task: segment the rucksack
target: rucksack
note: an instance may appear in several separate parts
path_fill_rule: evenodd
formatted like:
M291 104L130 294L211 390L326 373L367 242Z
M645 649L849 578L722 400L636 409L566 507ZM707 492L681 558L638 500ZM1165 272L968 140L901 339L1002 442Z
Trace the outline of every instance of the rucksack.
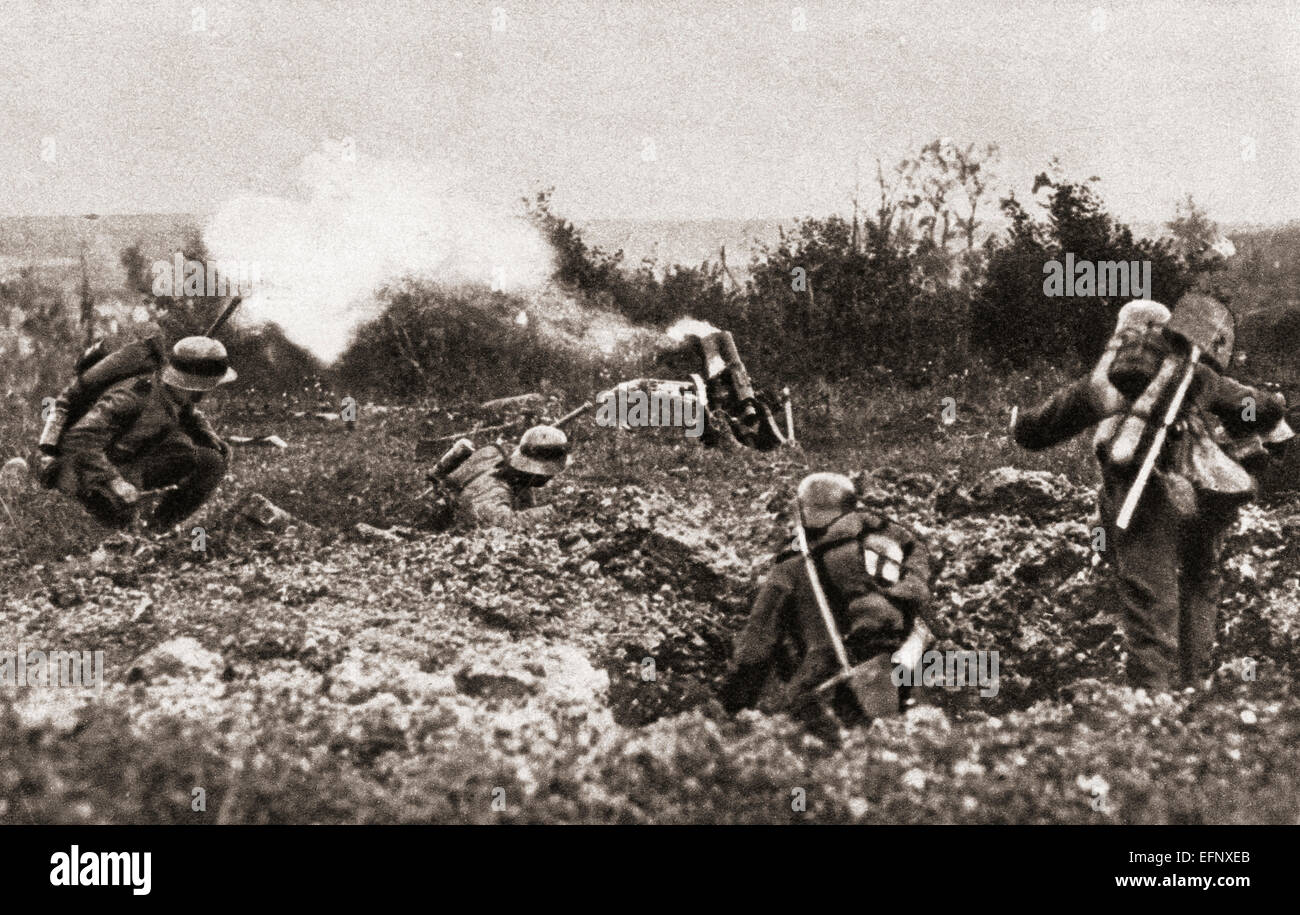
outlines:
M47 419L39 441L39 450L51 457L59 455L59 443L65 430L81 419L105 391L114 385L129 378L151 374L161 368L166 358L166 349L161 337L152 336L126 345L109 353L101 340L84 352L74 367L75 377L60 393Z

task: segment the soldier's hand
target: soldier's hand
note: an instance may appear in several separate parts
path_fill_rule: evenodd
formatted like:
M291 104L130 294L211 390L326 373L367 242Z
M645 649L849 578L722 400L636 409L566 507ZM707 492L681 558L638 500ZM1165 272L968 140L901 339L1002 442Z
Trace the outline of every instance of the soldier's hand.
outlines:
M1109 381L1109 371L1117 352L1116 348L1108 348L1096 365L1089 378L1087 392L1089 400L1100 416L1109 416L1119 412L1125 405L1124 397Z
M128 506L136 504L141 496L139 490L129 482L121 478L116 478L108 485L112 494L121 504Z

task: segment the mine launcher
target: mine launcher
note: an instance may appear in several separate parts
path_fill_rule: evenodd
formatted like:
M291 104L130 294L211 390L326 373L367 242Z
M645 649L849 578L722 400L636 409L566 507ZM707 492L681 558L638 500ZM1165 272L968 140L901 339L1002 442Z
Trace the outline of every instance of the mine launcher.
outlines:
M736 438L747 446L767 450L786 443L788 433L792 437L792 418L787 407L787 435L783 434L773 414L773 405L756 391L730 332L719 330L703 335L688 335L704 369L702 373L707 400L705 406L711 411L720 410L726 417Z

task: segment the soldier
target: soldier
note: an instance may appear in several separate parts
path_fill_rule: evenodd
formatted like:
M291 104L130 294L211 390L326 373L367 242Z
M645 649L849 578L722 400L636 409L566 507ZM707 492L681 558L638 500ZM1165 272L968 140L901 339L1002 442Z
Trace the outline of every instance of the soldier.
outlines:
M1274 439L1285 412L1284 398L1236 382L1220 373L1230 364L1234 333L1231 313L1215 299L1193 293L1181 299L1172 317L1160 303L1135 301L1121 309L1114 337L1092 374L1062 389L1013 423L1013 436L1021 446L1035 450L1052 446L1096 425L1094 448L1101 470L1099 509L1105 540L1102 555L1113 563L1128 649L1127 673L1132 684L1155 691L1195 682L1208 675L1220 585L1219 565L1223 537L1242 504L1256 494L1255 479L1221 449L1218 442L1262 436ZM1179 376L1187 376L1192 344L1205 353L1192 369L1182 408L1130 518L1121 520L1122 510L1146 453L1163 444L1156 435L1175 393Z
M152 531L165 531L197 510L212 494L226 473L229 450L196 406L205 393L236 378L223 345L215 339L197 336L180 339L158 371L119 381L103 392L82 416L61 435L57 488L78 500L96 520L109 527L124 528L134 522L141 491L174 486L160 500L146 526Z
M466 439L459 440L443 457L427 477L446 484L455 500L455 513L459 520L471 525L512 526L546 518L553 512L551 506L535 506L534 492L567 467L570 461L568 440L564 432L555 426L539 425L528 429L508 459L495 444L477 449Z
M926 610L929 599L929 560L927 546L908 530L860 506L851 480L836 473L813 473L800 482L797 499L818 584L824 592L849 662L866 675L852 683L819 690L841 671L835 640L822 614L807 563L798 548L788 549L777 555L759 591L750 616L737 638L721 693L723 707L732 712L757 703L771 673L780 681L775 700L764 704L771 711L786 711L822 734L834 734L836 718L847 725L900 711L900 695L891 678L891 656Z

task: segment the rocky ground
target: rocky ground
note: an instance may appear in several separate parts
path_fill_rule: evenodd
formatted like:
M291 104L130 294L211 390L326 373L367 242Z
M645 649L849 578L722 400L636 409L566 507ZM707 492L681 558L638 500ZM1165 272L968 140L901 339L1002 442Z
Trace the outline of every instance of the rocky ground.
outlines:
M425 532L413 495L419 488L402 421L377 411L364 437L307 417L280 429L290 448L245 449L217 501L196 520L205 541L197 551L192 529L159 541L60 528L83 523L48 493L8 493L9 522L32 539L0 553L0 645L105 651L102 691L7 689L0 705L0 818L8 822L1292 822L1300 818L1300 710L1294 676L1300 665L1300 503L1248 508L1231 539L1216 677L1210 690L1151 697L1119 685L1124 650L1103 598L1104 568L1092 568L1089 490L1046 470L995 469L971 478L898 469L859 473L864 498L928 537L935 557L938 648L998 650L1001 680L995 697L971 688L926 690L907 713L825 745L784 718L750 711L730 719L713 699L733 634L743 621L757 574L786 532L785 506L806 465L797 455L719 454L662 442L638 451L626 436L582 443L583 461L551 493L557 517L532 531ZM253 492L288 513L266 526L247 517ZM269 432L250 419L238 432Z

